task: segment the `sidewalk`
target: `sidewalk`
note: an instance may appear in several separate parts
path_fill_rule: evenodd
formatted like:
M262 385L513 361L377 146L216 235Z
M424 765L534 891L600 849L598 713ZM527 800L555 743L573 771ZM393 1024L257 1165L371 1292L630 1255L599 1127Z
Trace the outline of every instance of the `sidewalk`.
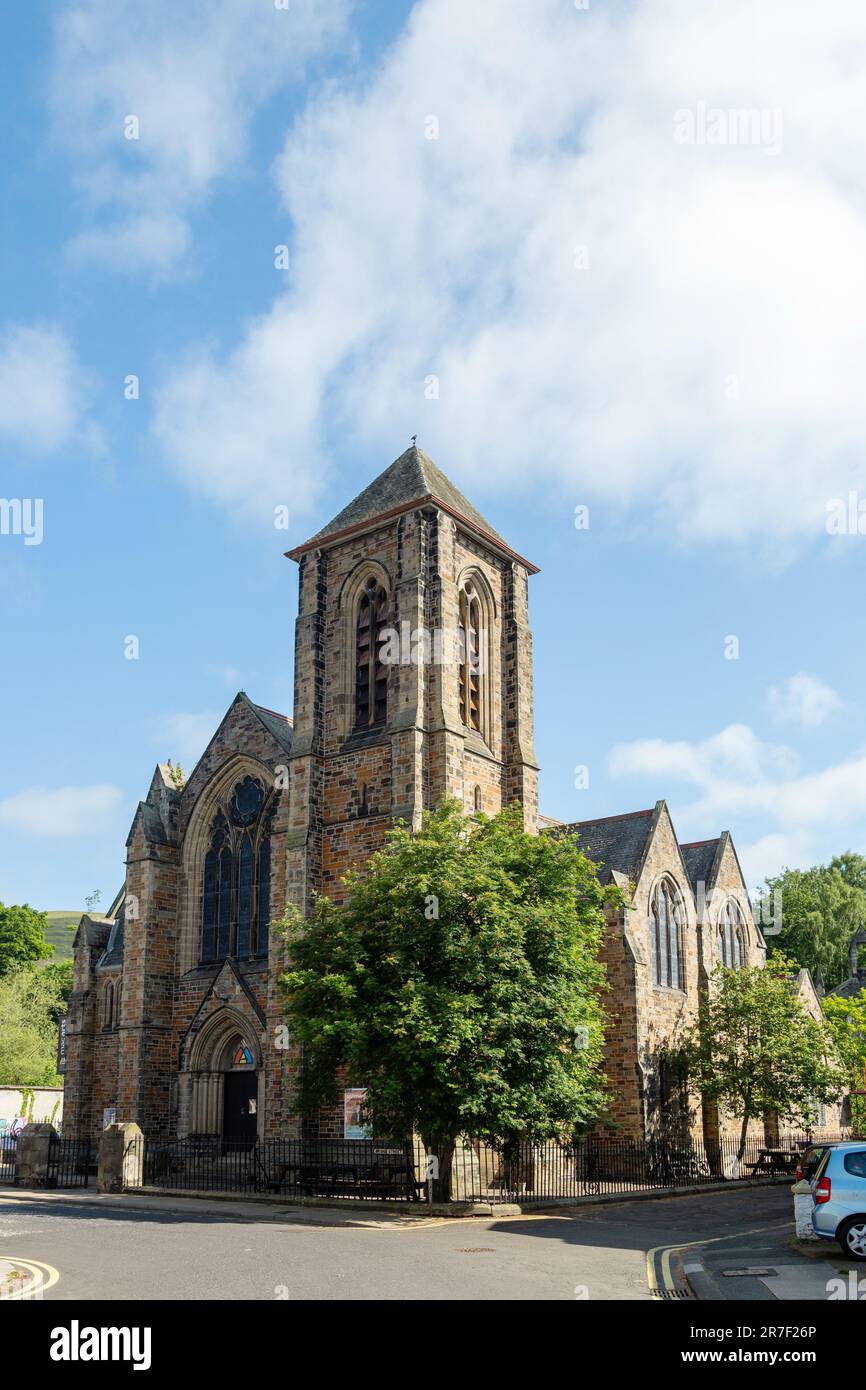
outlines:
M29 1187L0 1187L0 1207L16 1202L47 1207L76 1207L99 1211L121 1211L133 1216L137 1212L150 1212L165 1216L186 1216L190 1219L219 1217L237 1222L273 1222L281 1225L374 1227L440 1225L443 1216L451 1220L520 1215L520 1208L504 1203L495 1208L473 1207L453 1201L445 1208L417 1202L413 1208L388 1209L379 1205L343 1202L338 1208L323 1201L286 1204L277 1197L223 1197L216 1193L184 1195L149 1193L99 1193L91 1188L63 1190Z
M678 1261L682 1276L690 1287L695 1298L701 1301L829 1301L866 1300L866 1265L847 1259L835 1242L796 1241L792 1224L778 1232L766 1231L681 1250Z
M353 1210L347 1207L286 1205L277 1199L248 1197L240 1199L222 1198L216 1194L201 1196L158 1195L149 1193L101 1194L90 1188L70 1191L12 1187L0 1189L0 1206L16 1203L89 1209L95 1214L104 1211L118 1211L132 1217L142 1212L166 1216L181 1216L190 1219L218 1216L223 1220L244 1223L265 1222L344 1227L416 1226L437 1220L420 1203L416 1212L360 1208Z

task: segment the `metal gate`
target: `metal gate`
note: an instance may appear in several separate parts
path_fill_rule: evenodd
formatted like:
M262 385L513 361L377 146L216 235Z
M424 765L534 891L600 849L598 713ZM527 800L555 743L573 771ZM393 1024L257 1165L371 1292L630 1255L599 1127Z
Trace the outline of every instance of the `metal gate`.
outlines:
M81 1140L64 1138L55 1134L50 1139L47 1179L47 1187L87 1187L90 1175L96 1172L96 1147L92 1140Z
M3 1134L0 1138L0 1184L13 1184L17 1181L16 1174L16 1141L11 1135Z

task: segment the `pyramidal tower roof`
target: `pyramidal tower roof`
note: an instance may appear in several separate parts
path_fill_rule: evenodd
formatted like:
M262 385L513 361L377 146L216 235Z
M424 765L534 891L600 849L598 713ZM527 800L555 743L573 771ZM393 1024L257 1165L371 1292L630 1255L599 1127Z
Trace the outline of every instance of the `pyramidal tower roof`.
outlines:
M422 450L413 444L325 526L303 544L285 553L291 558L298 559L307 551L336 541L370 527L373 523L393 517L427 503L438 505L496 548L517 559L534 574L538 569L514 551L492 526Z

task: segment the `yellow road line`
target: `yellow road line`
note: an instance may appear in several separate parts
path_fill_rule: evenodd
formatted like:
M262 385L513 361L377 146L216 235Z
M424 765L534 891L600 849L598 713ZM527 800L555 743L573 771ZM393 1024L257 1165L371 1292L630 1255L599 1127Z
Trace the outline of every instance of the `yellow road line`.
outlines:
M59 1281L60 1275L56 1268L44 1262L23 1259L3 1253L2 1259L13 1267L26 1269L30 1273L31 1279L19 1289L2 1295L2 1301L25 1300L40 1296Z
M675 1293L679 1290L671 1270L671 1261L675 1252L694 1248L784 1228L790 1226L790 1222L786 1221L760 1228L740 1232L736 1231L725 1235L666 1246L654 1247L647 1252L646 1261L647 1281L652 1295L661 1297L661 1293L655 1273L655 1257L660 1255L660 1267L662 1282L662 1289L667 1292Z

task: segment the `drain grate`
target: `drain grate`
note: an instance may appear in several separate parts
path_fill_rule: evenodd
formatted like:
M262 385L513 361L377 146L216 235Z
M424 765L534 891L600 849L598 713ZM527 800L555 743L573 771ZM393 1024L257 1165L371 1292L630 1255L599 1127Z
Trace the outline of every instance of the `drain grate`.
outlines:
M651 1292L653 1297L662 1300L669 1301L694 1300L694 1293L689 1289L679 1287L675 1289L655 1289Z
M486 1253L495 1253L495 1247L467 1247L465 1248L457 1248L455 1253L465 1253L469 1254Z

